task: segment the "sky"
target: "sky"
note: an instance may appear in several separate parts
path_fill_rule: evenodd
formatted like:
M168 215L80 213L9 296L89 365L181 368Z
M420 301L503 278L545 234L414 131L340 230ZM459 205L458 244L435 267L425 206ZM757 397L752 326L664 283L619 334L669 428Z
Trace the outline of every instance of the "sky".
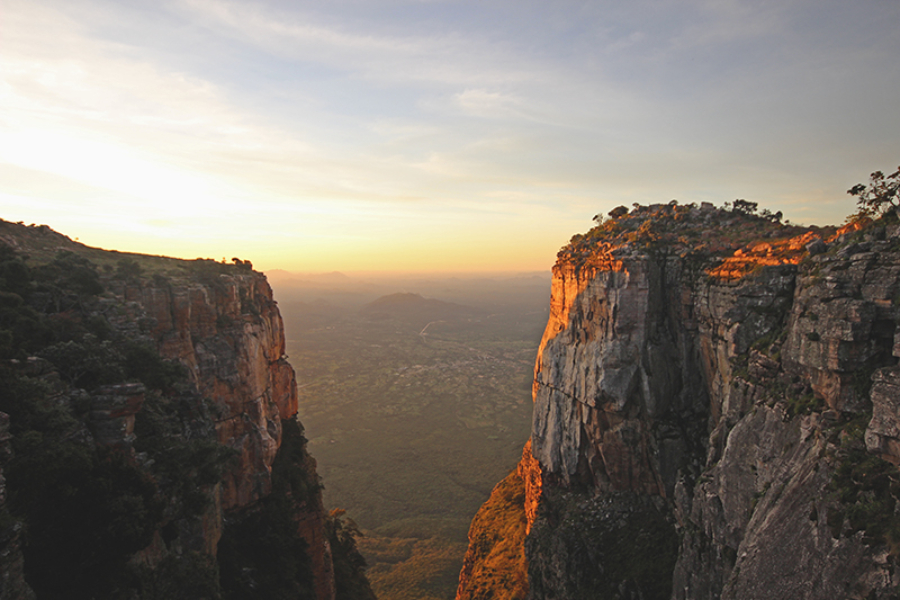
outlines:
M752 200L801 224L839 224L855 207L846 190L875 170L894 171L900 162L900 0L662 0L658 1L406 0L0 0L0 219L47 225L91 246L169 256L248 259L258 270L321 271L547 271L570 236L590 229L593 215L634 203Z

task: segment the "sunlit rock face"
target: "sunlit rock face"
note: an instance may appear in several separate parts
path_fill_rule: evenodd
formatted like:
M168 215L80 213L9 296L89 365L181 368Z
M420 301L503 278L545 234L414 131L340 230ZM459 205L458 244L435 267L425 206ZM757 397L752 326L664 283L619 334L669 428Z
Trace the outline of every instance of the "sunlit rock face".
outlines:
M675 485L675 470L686 451L678 419L693 423L691 415L704 412L707 402L702 380L698 349L684 335L684 318L691 308L682 304L681 265L676 261L655 261L639 256L618 261L616 270L576 269L570 265L558 265L554 272L551 317L543 339L535 370L532 452L548 476L566 486L587 485L602 491L631 491L665 496Z
M529 532L525 543L530 598L736 599L773 598L890 598L900 578L895 552L900 523L894 512L900 492L895 464L900 463L900 371L896 366L896 325L900 319L900 225L804 231L721 210L667 206L636 209L636 222L622 219L575 238L555 266L550 317L536 362L531 456L523 458L519 471L528 474L525 490ZM708 250L696 252L688 242Z
M198 545L214 556L226 514L252 505L268 495L272 486L272 465L282 440L282 420L295 418L299 406L294 369L286 361L283 323L270 287L262 274L249 271L242 274L220 274L204 277L202 282L193 278L162 280L143 279L126 283L114 281L109 290L115 297L107 300L106 315L120 330L152 339L163 357L176 360L188 367L190 378L202 395L212 401L215 411L213 417L217 441L237 451L235 465L216 487L217 496L213 508L203 519ZM298 518L298 530L309 546L308 553L312 563L315 591L318 600L329 600L335 597L334 573L324 527L325 511L317 493ZM128 436L127 424L121 416L118 421L105 420L106 428ZM315 480L315 462L309 458L307 468Z
M178 360L189 368L191 377L201 394L213 401L219 412L215 419L219 442L240 451L238 465L224 480L222 502L224 510L245 505L267 494L271 486L271 465L280 442L281 430L280 420L293 417L297 411L296 375L284 357L285 344L283 324L269 285L261 274L249 273L244 275L217 275L209 284L174 280L165 285L125 285L112 291L124 301L128 312L118 317L122 327L141 327L154 339L163 357Z

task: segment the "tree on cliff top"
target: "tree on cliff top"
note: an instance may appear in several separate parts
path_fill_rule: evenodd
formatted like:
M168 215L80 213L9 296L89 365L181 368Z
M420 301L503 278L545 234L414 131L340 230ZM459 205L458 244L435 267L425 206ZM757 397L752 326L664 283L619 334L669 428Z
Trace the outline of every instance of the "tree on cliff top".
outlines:
M884 215L900 204L900 166L897 171L887 176L881 171L876 171L871 174L869 185L857 184L848 190L848 194L857 197L858 215L879 217Z

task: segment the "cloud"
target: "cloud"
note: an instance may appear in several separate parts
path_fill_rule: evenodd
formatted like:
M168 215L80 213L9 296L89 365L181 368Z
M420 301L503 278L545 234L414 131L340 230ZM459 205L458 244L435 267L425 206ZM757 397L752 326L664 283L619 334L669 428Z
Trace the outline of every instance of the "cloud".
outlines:
M500 92L493 92L482 89L468 89L455 95L454 99L458 106L466 113L474 116L494 118L524 117L523 103L521 99L510 94L504 94Z
M317 23L314 16L295 9L290 12L263 9L259 6L228 0L182 0L180 7L188 15L218 29L222 34L263 49L275 56L326 65L337 70L380 81L401 82L421 82L445 85L475 85L489 83L509 83L543 80L551 73L535 64L528 65L518 60L514 49L501 41L449 31L442 31L425 35L408 32L380 31L377 26L364 32Z

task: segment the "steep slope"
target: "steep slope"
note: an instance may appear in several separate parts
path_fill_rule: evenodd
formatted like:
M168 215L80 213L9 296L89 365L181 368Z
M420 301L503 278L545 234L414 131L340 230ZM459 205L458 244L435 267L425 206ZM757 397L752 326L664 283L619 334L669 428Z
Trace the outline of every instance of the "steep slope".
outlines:
M11 516L24 526L25 538L8 540L13 557L23 547L25 579L40 598L100 596L246 598L283 593L322 600L336 598L333 564L314 461L306 452L302 429L296 421L297 393L294 372L285 359L283 323L264 276L239 259L231 266L208 260L187 261L110 252L84 246L46 228L0 222L0 281L4 306L0 320L3 377L12 384L0 403L0 409L10 413L12 452L5 465ZM52 581L50 573L90 571L79 552L77 520L139 530L128 540L93 535L96 552L114 552L119 558L100 561L93 582ZM78 500L62 524L47 515L61 492ZM286 551L277 561L260 564L251 540L268 537L268 552ZM52 468L42 456L54 452L95 466ZM27 470L33 467L46 470L45 480ZM116 466L111 476L104 475L108 462Z
M900 483L894 464L898 462L896 327L900 314L900 226L893 212L873 224L864 220L841 230L788 227L742 203L729 210L671 204L625 210L564 248L555 267L550 317L535 367L532 457L523 463L529 531L525 544L530 598L686 598L894 598L900 521L895 514Z

